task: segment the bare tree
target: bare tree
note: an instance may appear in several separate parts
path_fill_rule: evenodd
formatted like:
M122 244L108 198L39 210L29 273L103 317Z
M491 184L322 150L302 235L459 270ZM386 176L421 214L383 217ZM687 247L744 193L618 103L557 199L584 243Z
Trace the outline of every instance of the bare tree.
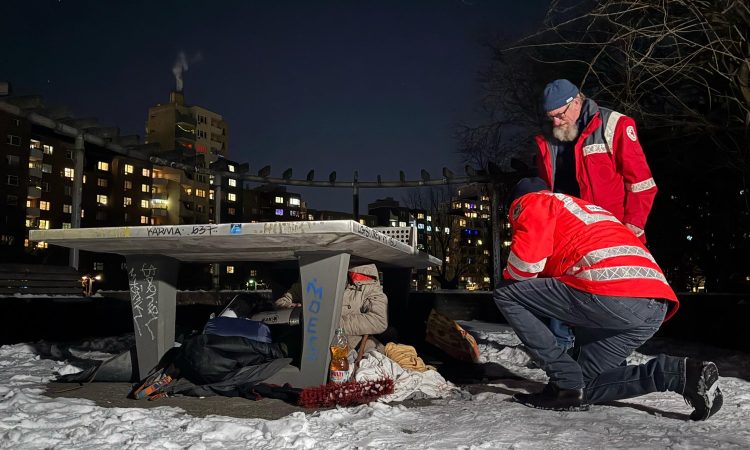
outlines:
M544 83L556 78L567 78L582 86L583 91L601 104L636 118L642 143L661 191L649 222L652 248L667 272L676 274L672 279L689 279L696 270L704 274L707 288L725 289L740 285L733 280L746 280L750 265L745 255L750 249L747 230L750 226L750 4L745 0L552 0L541 30L515 43L497 41L490 46L494 56L482 79L486 95L481 106L486 115L485 123L462 126L457 133L465 160L484 166L490 160L502 166L517 151L524 160L534 153L530 139L544 124L538 102Z
M520 52L535 63L555 67L559 72L578 75L577 81L600 102L636 118L640 129L648 132L651 144L676 138L708 140L718 152L713 169L737 171L746 187L750 170L750 61L750 8L746 0L676 0L664 1L642 0L586 1L556 0L551 3L543 30L504 50L510 53Z
M502 165L514 154L529 149L529 138L539 131L539 94L545 82L558 77L567 77L577 82L600 103L636 118L640 129L648 133L651 144L679 136L685 139L700 138L719 151L714 166L715 170L732 169L740 175L746 188L750 166L750 10L746 0L612 0L604 2L589 0L552 0L541 30L509 46L507 42L492 43L493 60L482 76L485 93L482 106L487 118L484 124L460 126L457 135L465 159L485 167L488 160Z

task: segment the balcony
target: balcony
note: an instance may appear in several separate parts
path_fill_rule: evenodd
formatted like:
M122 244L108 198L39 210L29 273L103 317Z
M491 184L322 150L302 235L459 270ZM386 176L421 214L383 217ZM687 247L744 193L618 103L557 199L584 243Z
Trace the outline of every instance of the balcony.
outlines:
M29 198L36 199L41 198L42 192L41 188L36 186L29 186L28 189L27 197Z
M168 193L153 193L152 196L152 200L157 200L166 202L168 199Z
M33 217L37 218L40 217L40 208L36 207L27 207L26 210L26 217Z
M175 128L175 139L179 141L194 143L196 139L194 130L184 129L179 126Z
M152 186L155 187L165 187L168 185L168 181L170 181L166 178L153 178L152 181Z
M41 179L42 177L42 170L39 168L29 168L29 177Z
M190 125L194 128L197 124L197 122L195 118L188 114L183 114L179 112L176 112L175 122L179 124L185 124Z
M32 161L41 161L43 158L43 150L41 149L34 148L30 148L29 155L29 160Z
M165 209L156 208L152 208L151 212L151 216L154 217L167 217L169 212Z

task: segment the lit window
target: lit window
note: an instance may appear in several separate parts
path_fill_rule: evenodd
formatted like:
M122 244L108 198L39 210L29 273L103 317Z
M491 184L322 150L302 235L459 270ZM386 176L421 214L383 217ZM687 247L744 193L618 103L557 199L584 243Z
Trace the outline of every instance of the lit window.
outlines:
M230 173L231 172L234 173L235 171L235 166L231 165L228 165L228 169Z
M226 266L226 273L233 274L234 272L234 266Z
M142 170L142 175L145 177L150 177L150 170L146 168L145 168L143 169Z
M418 223L417 226L418 229L424 229L424 224L422 223Z
M124 173L127 174L132 174L134 171L134 166L130 164L125 164L124 167Z
M215 196L214 190L210 190L209 192L209 196L210 200L214 200Z
M45 249L48 248L48 244L46 242L42 241L37 243L37 248L41 249Z
M424 214L422 213L417 213L417 219L424 219Z
M104 171L108 171L109 169L109 162L99 161L97 165L98 170Z
M201 189L196 189L196 194L194 194L198 197L204 198L206 197L206 193L205 190Z
M124 189L127 190L132 189L132 181L128 180L125 180L124 183Z
M124 197L123 200L123 206L126 207L132 205L132 198L130 197Z
M278 216L283 216L284 214L284 210L282 209L276 209L275 211L275 215Z
M108 200L107 195L100 194L98 195L97 196L97 203L102 205L106 205Z
M428 215L427 214L426 219L428 222L431 222L431 217L432 216Z
M33 139L31 139L30 142L30 149L41 149L41 142L37 140Z
M73 179L74 178L74 174L75 172L73 168L69 168L65 167L63 173L65 178Z
M284 198L281 196L276 196L275 199L275 203L279 204L283 204L284 202Z
M85 174L84 174L82 178L82 182L85 184L87 180L87 178Z
M72 228L72 224L71 223L63 222L62 225L62 229L68 229Z
M148 224L149 222L149 218L146 216L140 216L140 223L143 224Z
M141 191L146 193L150 192L150 188L148 184L142 184L141 187Z
M300 204L300 198L294 197L290 197L289 200L289 205L292 206L299 206Z
M227 196L227 200L232 202L236 201L236 194L234 193L228 193Z
M108 180L102 178L98 178L97 181L97 185L100 187L107 187L108 183Z
M24 247L29 247L30 243L29 239L28 238L24 240Z
M140 201L140 206L143 208L149 208L149 200L144 199Z
M50 210L50 202L46 201L40 201L39 206L40 210L42 210L46 211Z
M399 227L405 227L407 226L406 222L402 221L399 222Z
M63 212L66 213L72 213L72 205L68 204L64 204L63 207Z
M237 185L237 180L235 179L229 178L228 181L228 185L231 187L236 187Z
M49 220L44 219L40 219L38 224L38 228L41 229L48 229L50 228L50 224Z
M44 154L51 155L52 155L54 150L52 145L43 145L43 148Z
M52 173L52 165L50 164L45 164L47 163L43 164L42 163L42 168L41 168L43 173Z
M459 226L463 227L466 226L466 220L462 219L460 220L459 221Z

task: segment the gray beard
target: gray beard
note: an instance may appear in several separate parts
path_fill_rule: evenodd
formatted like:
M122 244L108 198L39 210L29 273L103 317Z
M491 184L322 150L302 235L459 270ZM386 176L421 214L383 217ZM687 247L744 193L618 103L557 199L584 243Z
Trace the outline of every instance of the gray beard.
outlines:
M578 128L576 124L568 124L555 127L553 127L552 132L553 136L557 139L562 142L572 142L576 140L578 136Z

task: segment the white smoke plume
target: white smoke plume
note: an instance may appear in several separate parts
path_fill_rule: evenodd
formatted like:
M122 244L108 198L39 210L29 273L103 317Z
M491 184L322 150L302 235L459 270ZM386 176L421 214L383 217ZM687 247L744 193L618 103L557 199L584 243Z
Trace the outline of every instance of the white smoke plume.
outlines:
M182 76L183 72L187 71L189 67L189 63L194 63L199 61L203 58L200 52L189 58L186 55L184 51L180 51L178 54L172 70L175 77L176 85L176 91L181 92L183 89L183 80Z

